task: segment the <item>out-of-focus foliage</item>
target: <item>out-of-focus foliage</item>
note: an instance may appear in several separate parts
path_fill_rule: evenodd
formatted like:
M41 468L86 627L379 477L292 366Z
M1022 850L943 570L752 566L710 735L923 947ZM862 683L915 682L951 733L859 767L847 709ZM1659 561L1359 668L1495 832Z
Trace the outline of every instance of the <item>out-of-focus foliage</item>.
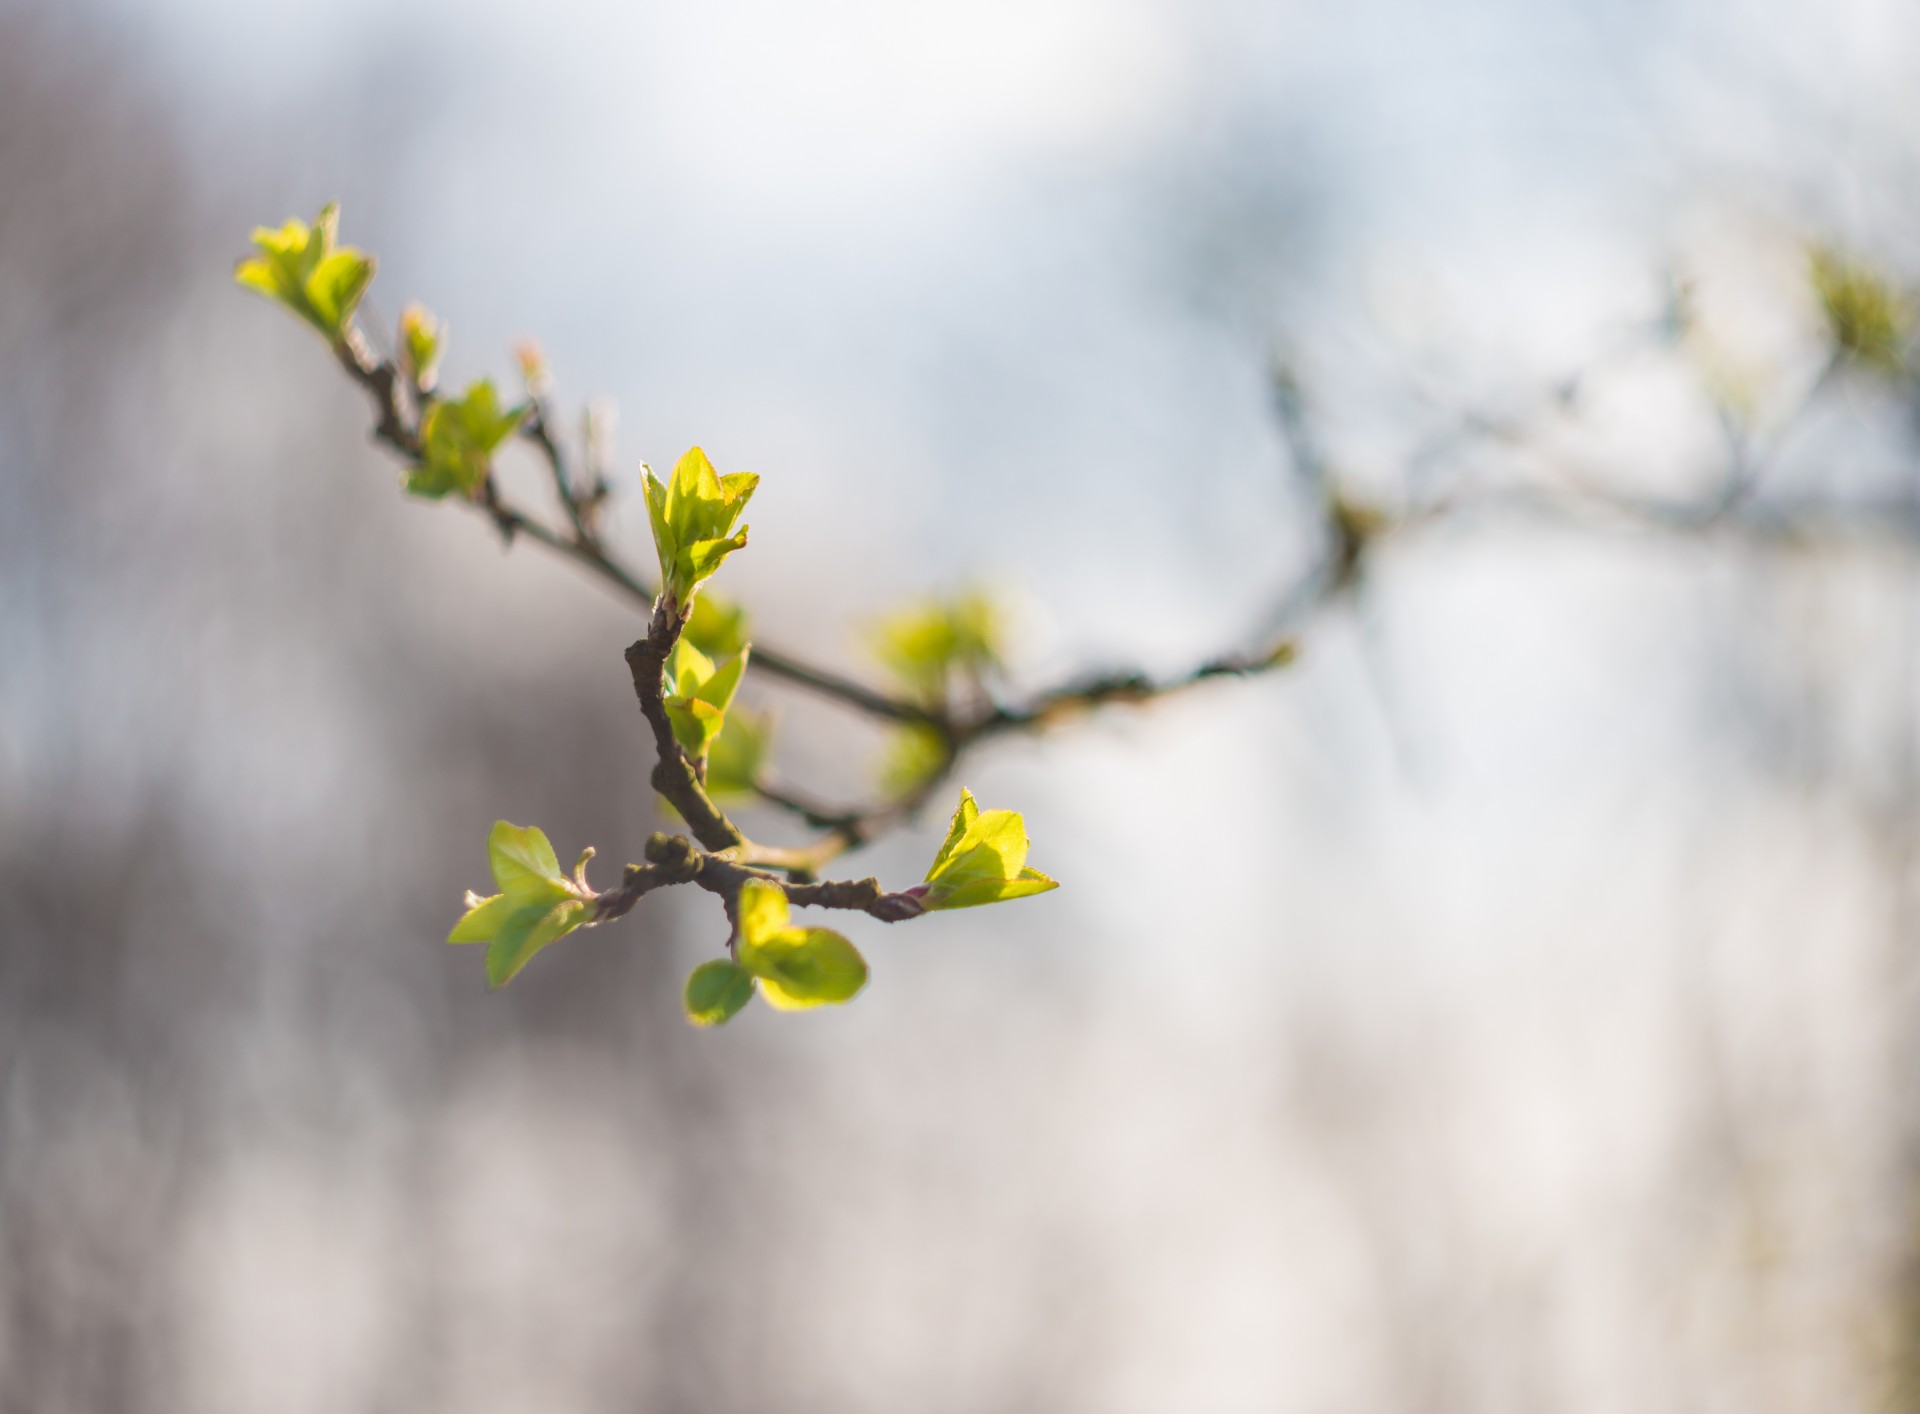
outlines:
M436 499L453 492L473 497L488 483L494 454L520 427L529 409L523 404L503 409L491 380L482 379L472 384L461 399L435 401L427 407L421 423L422 461L408 472L406 490L425 498Z
M337 205L329 203L310 224L295 218L276 228L256 228L251 239L260 254L241 260L235 270L235 281L286 306L322 334L331 343L341 340L373 275L375 262L356 248L336 247Z
M879 765L878 776L881 789L891 795L906 796L943 769L948 759L948 749L945 738L935 726L916 722L903 725L889 732Z
M444 324L418 303L410 303L402 312L398 329L398 342L403 372L412 386L420 393L429 393L437 386L438 369L446 347L446 332Z
M720 658L739 652L747 641L749 616L744 605L714 594L709 590L697 595L682 637L711 658Z
M716 799L726 801L751 800L769 763L772 749L773 721L770 713L756 713L743 706L733 705L725 709L723 725L708 747L706 790Z
M967 591L946 599L930 599L908 606L878 621L868 636L873 653L905 689L930 705L946 701L956 672L976 681L1000 667L1004 617L993 601L981 591Z
M1888 374L1897 374L1905 368L1905 350L1911 334L1911 311L1905 298L1878 269L1825 247L1815 247L1809 257L1812 283L1834 344L1848 356Z
M536 339L519 340L512 353L526 393L530 400L544 399L552 390L552 370L544 350Z

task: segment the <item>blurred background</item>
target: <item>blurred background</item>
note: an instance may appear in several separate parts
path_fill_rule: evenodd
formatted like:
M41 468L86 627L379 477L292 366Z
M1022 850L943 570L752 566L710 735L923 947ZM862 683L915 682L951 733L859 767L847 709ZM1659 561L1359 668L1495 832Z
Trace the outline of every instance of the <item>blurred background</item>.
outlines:
M1920 274L1920 13L1902 2L1026 0L240 4L239 0L0 0L0 1407L8 1411L769 1410L1838 1411L1920 1404L1920 1151L1915 1150L1916 385L1840 351L1808 271L1809 242L1847 253L1897 287ZM988 749L961 774L985 803L1022 809L1057 894L895 929L853 919L874 982L853 1007L694 1032L680 1016L680 979L723 943L711 901L673 891L553 949L501 994L444 937L501 815L600 851L603 884L658 823L622 652L637 616L536 545L504 550L481 519L402 496L359 397L308 330L230 282L249 231L334 200L345 239L379 254L369 324L420 298L450 324L449 380L511 379L514 340L540 338L565 407L617 401L615 539L650 560L633 470L702 442L722 468L761 471L752 545L722 576L772 640L874 677L861 629L903 599L989 582L1008 604L1021 689L1116 665L1173 673L1287 618L1301 635L1296 667ZM859 723L763 681L786 777L842 798L869 787L882 743ZM1386 519L1350 592L1289 598L1320 550L1318 485ZM857 862L896 884L921 877L939 812Z

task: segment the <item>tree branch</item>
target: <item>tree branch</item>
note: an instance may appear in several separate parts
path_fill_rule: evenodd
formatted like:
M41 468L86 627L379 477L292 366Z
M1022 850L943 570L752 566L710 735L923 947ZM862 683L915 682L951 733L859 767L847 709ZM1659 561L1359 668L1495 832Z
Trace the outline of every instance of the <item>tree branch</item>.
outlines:
M743 846L746 839L711 799L675 735L664 701L663 680L666 660L685 625L685 616L664 596L656 603L646 637L633 643L625 652L635 692L653 734L658 759L650 778L654 789L678 810L698 840L711 851Z
M1638 528L1689 534L1725 529L1769 544L1796 545L1821 536L1880 532L1920 540L1920 525L1906 506L1775 505L1757 499L1762 469L1791 426L1841 366L1836 358L1824 368L1763 448L1752 448L1737 427L1727 424L1728 466L1722 486L1697 502L1672 502L1614 492L1593 478L1574 475L1562 487L1526 485L1437 497L1392 516L1341 495L1298 384L1288 369L1277 365L1271 383L1272 407L1294 477L1317 511L1321 547L1268 613L1260 648L1218 656L1167 679L1125 669L1086 675L1013 704L991 703L955 719L947 706L892 695L756 642L748 671L775 678L882 721L933 728L942 743L941 760L918 785L898 798L868 807L833 809L783 787L760 783L758 796L822 834L807 846L788 848L751 844L712 800L672 733L661 694L665 659L685 622L668 622L651 586L605 548L590 515L604 488L581 499L542 397L520 431L545 461L568 524L563 533L503 501L491 477L470 504L491 519L507 544L522 535L571 560L650 615L648 636L626 650L635 690L654 737L658 757L651 783L681 814L700 843L720 858L702 886L713 887L741 868L755 878L786 874L788 891L845 888L808 883L823 865L917 815L971 749L1002 736L1039 731L1110 705L1145 705L1219 677L1261 674L1293 660L1293 632L1311 612L1352 588L1375 544L1391 531L1424 528L1478 511L1515 510L1588 526L1607 515ZM334 346L337 360L375 405L374 439L411 462L422 456L416 415L395 364L375 358L357 329ZM1528 429L1468 417L1458 443L1489 435L1524 442ZM646 874L634 899L658 883Z
M685 837L656 833L649 838L645 852L648 863L627 865L620 885L599 895L594 922L604 922L623 916L646 894L659 888L692 883L723 898L731 908L744 884L755 879L782 888L791 905L864 912L885 922L907 921L926 911L914 892L888 893L872 876L858 880L803 883L785 879L733 857L733 852L705 852Z

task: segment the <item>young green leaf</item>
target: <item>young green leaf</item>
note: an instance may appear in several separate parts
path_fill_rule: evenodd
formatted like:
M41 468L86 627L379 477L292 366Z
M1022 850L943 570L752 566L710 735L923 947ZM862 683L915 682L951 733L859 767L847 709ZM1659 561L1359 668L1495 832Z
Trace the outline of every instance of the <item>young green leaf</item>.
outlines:
M719 658L738 652L747 641L748 616L744 606L704 591L695 598L691 614L682 634L683 638L711 657Z
M500 893L483 899L469 892L466 912L449 933L448 943L488 943L486 969L490 985L497 988L513 978L539 950L575 929L592 924L596 898L580 880L563 874L548 839L538 828L514 826L502 819L493 825L488 842L489 864Z
M678 740L689 756L696 759L705 757L724 726L727 711L744 671L750 651L750 645L717 669L711 659L683 639L677 641L666 663L664 704Z
M529 411L525 405L503 409L491 380L481 379L470 386L462 399L435 401L427 409L421 426L422 460L407 473L406 490L427 498L438 498L452 492L473 496L488 482L494 452L517 431Z
M735 907L738 935L735 960L704 963L689 977L684 1000L689 1019L701 1027L721 1024L739 1011L756 988L769 1004L779 1010L797 1010L848 1002L864 987L869 973L864 959L847 939L832 930L791 926L787 896L777 885L752 879L742 887Z
M924 907L928 911L976 906L1040 893L1058 887L1056 881L1024 865L1030 847L1021 815L1007 810L980 811L970 792L963 790L948 833L919 893Z
M744 707L734 706L726 710L723 728L710 744L705 786L710 796L716 799L745 797L754 792L763 774L771 750L772 720L770 714L757 714Z
M946 766L949 751L947 740L936 727L923 723L906 723L889 734L878 772L881 789L890 796L906 796Z
M330 204L323 208L311 226L295 217L278 229L256 228L251 239L259 253L238 262L235 273L236 282L277 301L308 322L332 344L342 339L375 270L374 260L351 247L336 247L337 205Z
M864 959L845 937L828 929L790 927L788 900L779 886L755 880L743 885L737 908L740 936L737 951L738 963L754 976L765 999L778 1010L796 1010L847 1002L864 987L869 973Z
M753 975L733 961L715 960L700 965L689 975L684 994L684 1004L688 1019L698 1026L711 1027L723 1024L742 1009L753 996L755 987Z
M403 311L399 321L398 340L403 372L409 383L421 393L430 392L436 385L439 364L446 347L445 325L418 303L411 303Z
M978 591L969 591L947 599L930 599L891 614L874 626L868 639L875 654L909 692L930 705L946 701L955 671L977 679L999 668L1003 618L991 600Z
M643 485L662 578L663 592L670 601L684 608L690 604L700 584L710 577L727 555L747 544L747 527L735 527L760 479L752 472L719 476L701 448L694 447L681 457L668 481L662 484L643 463Z
M868 967L863 957L842 934L823 928L788 929L753 950L750 967L758 981L764 999L777 1010L801 1010L846 1003L862 990L868 979Z

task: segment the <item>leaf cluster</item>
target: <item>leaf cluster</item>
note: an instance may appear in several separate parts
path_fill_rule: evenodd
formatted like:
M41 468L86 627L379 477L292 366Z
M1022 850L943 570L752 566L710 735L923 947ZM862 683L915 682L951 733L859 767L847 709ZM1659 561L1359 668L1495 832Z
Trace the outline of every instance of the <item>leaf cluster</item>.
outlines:
M1810 279L1835 346L1848 356L1882 372L1897 375L1905 368L1905 349L1912 333L1912 312L1899 291L1875 268L1826 248L1814 248L1809 255Z
M792 926L787 896L777 885L755 880L742 886L737 902L737 936L733 958L703 963L689 976L683 999L688 1017L698 1026L722 1025L745 1006L756 991L776 1010L791 1011L844 1003L859 993L868 981L868 965L853 944L837 931Z
M421 420L421 461L407 473L406 490L432 500L454 492L472 498L489 483L494 453L519 431L530 410L527 404L503 408L491 379L481 379L472 384L459 400L436 400L429 404Z
M322 209L311 225L294 217L278 228L257 227L250 239L259 253L241 260L235 268L235 281L285 306L334 344L345 338L356 310L374 274L375 260L354 248L336 246L338 206L330 203Z
M728 711L747 664L751 645L745 645L721 667L683 637L674 647L667 660L664 706L672 721L676 738L690 759L703 762L724 727Z
M957 677L974 686L1000 668L1004 629L1002 613L988 596L974 589L945 599L933 598L907 607L880 620L870 632L869 643L876 657L912 696L930 706L948 702Z
M572 877L563 874L545 833L534 827L517 827L504 820L495 822L488 839L489 864L499 893L483 898L468 892L467 910L448 935L449 944L486 943L486 974L490 985L499 988L518 974L538 951L574 930L592 923L597 896L585 883L584 866L592 851L583 854Z
M714 574L726 557L747 544L747 527L734 528L759 482L758 474L742 472L720 476L702 449L696 446L683 455L664 484L643 463L642 480L661 573L662 593L669 604L683 610L689 606L698 587Z

